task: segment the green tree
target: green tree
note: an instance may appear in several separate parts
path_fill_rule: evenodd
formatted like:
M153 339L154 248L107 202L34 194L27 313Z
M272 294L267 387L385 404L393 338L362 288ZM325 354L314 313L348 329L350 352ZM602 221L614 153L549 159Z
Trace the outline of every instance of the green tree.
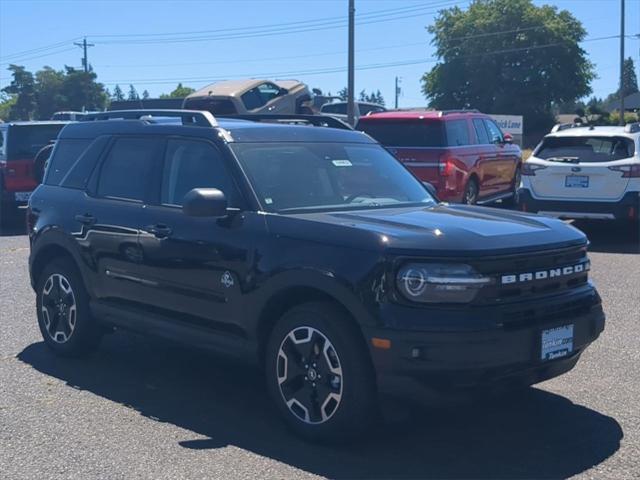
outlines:
M124 101L125 97L123 92L119 85L116 85L114 89L112 97L111 97L113 101Z
M87 72L66 66L64 82L62 88L62 94L66 99L66 109L73 110L103 110L107 102L107 97L104 85L96 81L97 75L92 71Z
M11 95L0 91L0 120L7 121L10 117L10 113L11 109L15 104L17 100L17 95Z
M630 95L639 91L638 88L638 82L635 70L634 60L630 57L625 59L623 63L623 95L626 96Z
M140 98L135 88L131 83L129 86L129 91L128 95L127 100L131 101L135 101L140 100Z
M57 111L68 109L68 100L63 94L63 88L66 78L64 72L55 70L51 67L45 66L44 68L35 73L35 78L36 82L35 86L36 90L37 112L37 118L42 119L49 119Z
M188 87L183 86L180 82L173 91L168 94L161 94L159 98L184 98L191 94L191 93L195 92L195 89Z
M10 107L9 116L9 120L29 120L33 118L37 107L36 98L35 81L32 73L26 70L25 67L12 64L7 69L12 72L13 79L10 85L4 88L2 92L16 96L15 103Z
M142 99L145 100L149 99L150 97L149 92L145 89L142 94Z
M524 114L526 132L535 132L548 128L554 121L552 112L554 105L572 102L591 93L590 83L595 77L593 65L579 44L587 34L581 23L566 10L559 11L555 6L535 6L531 0L475 0L466 11L456 7L440 12L435 23L427 29L433 36L439 62L423 76L423 91L431 106L438 108L476 108L489 113Z
M337 96L343 101L347 101L348 95L348 91L346 87L343 88L337 92Z

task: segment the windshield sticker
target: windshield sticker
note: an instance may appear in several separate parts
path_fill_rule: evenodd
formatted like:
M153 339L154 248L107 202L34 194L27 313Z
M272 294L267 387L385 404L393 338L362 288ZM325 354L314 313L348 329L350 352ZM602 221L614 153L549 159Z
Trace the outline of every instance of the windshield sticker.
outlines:
M272 198L267 197L266 199L265 197L265 203L269 205L273 203L273 202Z
M352 165L351 161L347 160L333 160L332 162L334 166L341 167L348 167L352 166Z

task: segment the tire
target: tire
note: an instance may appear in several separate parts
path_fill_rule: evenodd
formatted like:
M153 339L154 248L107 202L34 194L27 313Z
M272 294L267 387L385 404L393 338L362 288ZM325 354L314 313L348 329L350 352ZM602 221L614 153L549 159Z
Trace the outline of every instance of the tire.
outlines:
M61 356L74 357L83 356L92 352L100 342L102 330L90 314L89 298L79 273L71 261L63 259L55 259L46 266L37 281L36 288L36 300L38 324L45 343L54 353Z
M468 181L463 194L462 203L469 205L476 205L478 200L479 189L477 180L473 177Z
M360 333L349 317L333 304L326 302L310 302L293 308L284 314L271 333L266 350L266 377L269 393L288 426L298 435L310 441L340 441L360 435L370 426L377 410L377 396L373 368Z

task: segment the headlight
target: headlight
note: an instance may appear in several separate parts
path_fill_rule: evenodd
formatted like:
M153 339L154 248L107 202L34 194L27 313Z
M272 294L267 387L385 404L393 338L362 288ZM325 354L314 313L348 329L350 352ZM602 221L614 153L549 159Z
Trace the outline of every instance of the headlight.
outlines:
M397 278L397 286L404 297L411 301L426 303L467 303L473 300L479 289L491 282L491 278L481 275L470 266L465 264L450 264L434 263L432 264L409 264L400 269Z

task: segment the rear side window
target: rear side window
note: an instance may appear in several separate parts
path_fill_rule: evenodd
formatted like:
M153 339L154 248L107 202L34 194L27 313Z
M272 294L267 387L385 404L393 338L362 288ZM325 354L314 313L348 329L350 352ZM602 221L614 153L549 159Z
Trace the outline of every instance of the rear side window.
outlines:
M46 177L44 183L48 185L59 185L65 176L78 159L91 143L89 139L66 139L58 141L52 156L48 161Z
M467 121L463 119L464 120L451 120L445 122L446 128L447 142L448 146L464 146L470 144L469 139L469 133L468 128Z
M364 131L383 145L391 147L444 147L445 145L442 122L438 121L390 121L371 120L358 123L357 129Z
M225 169L222 156L219 150L206 142L187 140L169 140L166 151L161 190L161 204L182 206L184 197L189 191L195 188L216 188L224 192L230 204L233 205L236 196L231 177Z
M479 145L480 144L490 144L489 138L482 119L473 119L474 130L475 130Z
M116 140L101 167L97 190L98 196L109 197L141 201L145 198L147 182L154 161L158 160L163 142L157 139L151 138L120 138Z
M33 124L29 125L15 125L10 128L8 147L8 160L21 159L33 159L39 150L46 145L57 138L58 134L65 124Z
M537 158L562 161L588 162L605 162L618 160L628 158L633 156L635 152L635 148L633 140L625 137L614 137L583 136L579 137L546 137L538 148L534 154Z

